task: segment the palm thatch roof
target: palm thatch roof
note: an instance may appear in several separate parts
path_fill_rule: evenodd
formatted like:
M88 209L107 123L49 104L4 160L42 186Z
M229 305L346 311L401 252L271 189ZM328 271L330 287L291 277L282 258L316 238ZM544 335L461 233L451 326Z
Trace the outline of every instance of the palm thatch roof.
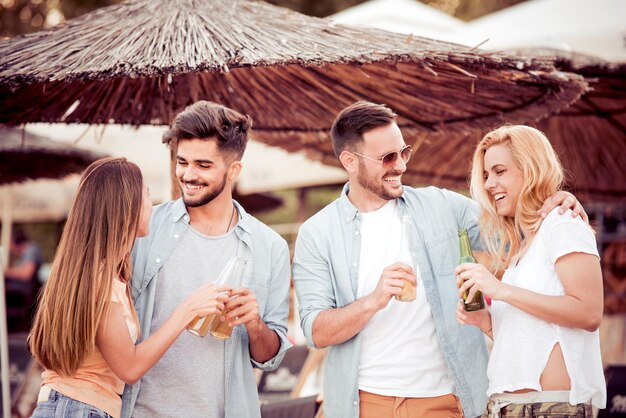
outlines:
M19 128L0 128L0 185L25 181L31 179L47 178L51 179L64 177L70 174L81 172L91 163L102 156L62 143L56 142L41 136L25 132Z
M502 120L529 121L559 110L578 98L585 88L583 78L555 70L548 59L522 60L510 55L490 53L424 38L394 34L382 30L344 26L257 1L231 0L184 0L170 1L132 0L90 13L54 28L0 42L0 123L12 125L31 122L166 124L184 107L200 99L212 100L250 114L254 120L257 139L286 148L322 142L337 112L357 100L387 103L399 113L401 124L421 132L460 132L492 125Z
M562 54L557 60L556 65L565 71L572 71L582 75L588 80L591 90L569 108L559 114L541 120L535 125L546 134L569 172L568 185L582 197L599 200L616 200L626 203L626 62L610 63L579 54Z
M530 125L537 127L547 135L566 169L566 186L580 198L587 200L612 201L626 201L626 63L611 63L589 56L553 50L519 50L515 52L531 56L551 56L560 70L575 72L585 77L592 89L569 108ZM488 130L500 126L496 124L469 135L443 134L424 135L414 130L403 130L407 142L417 143L418 149L415 153L404 176L405 182L412 184L434 184L445 187L467 189L471 158L477 143ZM338 164L330 151L318 156L328 164ZM503 118L507 122L513 121Z

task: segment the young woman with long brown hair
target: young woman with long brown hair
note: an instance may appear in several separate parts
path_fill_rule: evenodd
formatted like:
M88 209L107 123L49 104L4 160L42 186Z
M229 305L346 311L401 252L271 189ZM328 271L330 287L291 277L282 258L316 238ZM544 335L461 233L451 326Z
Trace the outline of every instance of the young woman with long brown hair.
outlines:
M135 238L148 235L152 205L139 168L124 158L105 158L92 163L83 175L60 241L50 275L43 291L28 342L31 352L45 368L41 390L33 417L119 417L121 412L121 396L125 383L134 383L161 357L193 318L219 312L226 298L222 292L227 288L204 285L182 302L161 328L144 341L135 345L139 332L137 316L130 297L131 258L130 254Z
M579 218L553 210L544 218L538 213L543 201L561 187L565 174L556 154L545 135L536 129L519 125L502 127L487 134L478 145L474 155L470 186L472 197L479 203L481 235L498 267L507 268L500 282L481 264L468 263L460 265L456 270L460 294L469 289L469 299L479 290L492 299L492 309L466 313L461 302L456 313L459 323L477 326L494 341L488 367L489 386L487 394L490 399L484 416L521 417L550 416L588 418L593 417L593 407L604 408L606 401L606 389L601 361L598 328L603 314L603 285L598 253L592 228Z

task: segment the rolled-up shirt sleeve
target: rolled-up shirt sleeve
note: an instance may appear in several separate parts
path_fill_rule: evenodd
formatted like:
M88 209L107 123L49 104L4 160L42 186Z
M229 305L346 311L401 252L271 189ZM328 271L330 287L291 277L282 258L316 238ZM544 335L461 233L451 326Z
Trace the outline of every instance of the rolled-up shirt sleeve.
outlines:
M279 350L275 356L263 363L258 362L251 358L250 359L253 366L262 370L267 371L275 369L281 362L286 352L292 345L287 336L287 326L289 310L290 282L290 273L289 252L287 244L283 239L272 249L271 256L273 257L269 284L267 304L265 311L262 318L267 326L278 335L280 342L280 346Z
M337 307L331 272L328 261L320 251L321 237L316 237L311 227L305 224L301 227L296 242L293 266L293 273L298 301L301 326L309 346L316 348L313 338L313 324L317 316L321 311Z

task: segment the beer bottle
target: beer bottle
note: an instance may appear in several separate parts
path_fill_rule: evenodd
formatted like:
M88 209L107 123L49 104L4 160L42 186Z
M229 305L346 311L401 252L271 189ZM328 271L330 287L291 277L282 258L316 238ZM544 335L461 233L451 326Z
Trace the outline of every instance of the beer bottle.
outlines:
M234 319L222 321L218 315L213 321L211 325L210 332L212 336L218 339L223 340L230 338L233 328L227 324ZM233 285L241 282L245 270L246 260L237 256L234 267L227 272L228 276L226 280L227 284ZM225 310L219 316L224 316L231 311ZM231 296L231 299L235 298L238 296Z
M401 219L402 226L401 233L401 244L397 259L399 261L411 266L415 275L418 274L415 263L415 253L412 247L413 245L412 233L413 225L412 218L405 214ZM400 294L395 296L398 301L407 302L413 302L416 298L416 287L412 284L406 281Z
M477 263L477 262L473 255L471 248L467 229L459 229L458 233L460 242L460 259L459 264L464 263ZM474 296L472 301L467 300L469 290L463 294L464 305L466 311L477 311L485 308L485 302L481 291L477 291Z
M234 284L233 280L235 279L240 280L243 269L241 266L245 264L245 260L236 256L232 256L227 262L214 284L216 286L220 286L228 284ZM197 317L188 324L186 328L190 333L203 338L209 331L215 322L220 322L219 319L220 313L201 317ZM235 277L238 273L239 277Z

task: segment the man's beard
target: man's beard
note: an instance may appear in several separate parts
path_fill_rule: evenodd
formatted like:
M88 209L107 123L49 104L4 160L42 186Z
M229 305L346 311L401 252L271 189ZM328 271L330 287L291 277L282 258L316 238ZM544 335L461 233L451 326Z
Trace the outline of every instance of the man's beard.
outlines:
M185 206L190 207L199 207L207 204L214 200L218 196L222 193L226 185L227 179L227 174L225 174L221 183L216 187L205 194L194 198L196 200L191 200L185 197L184 191L182 189L182 185L178 184L181 188L181 192ZM199 183L187 182L188 184L195 185L201 185L206 183Z
M376 181L369 173L365 164L360 162L359 163L359 172L357 176L357 181L360 186L367 190L371 192L380 198L386 200L393 200L401 196L402 191L396 196L390 193L385 189L384 184L376 182ZM400 175L403 173L395 173L392 175ZM389 175L391 173L387 173L385 176ZM385 182L382 179L381 182Z

